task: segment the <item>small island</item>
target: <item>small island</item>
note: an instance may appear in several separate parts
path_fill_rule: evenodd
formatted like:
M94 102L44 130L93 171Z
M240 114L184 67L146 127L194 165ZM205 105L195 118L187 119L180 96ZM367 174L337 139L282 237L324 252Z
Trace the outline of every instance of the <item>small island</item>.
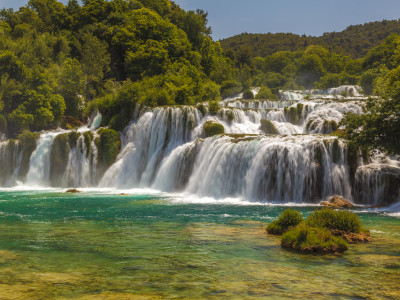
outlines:
M266 230L270 234L281 235L281 247L307 253L320 253L324 254L331 253L342 253L348 249L348 243L367 242L372 240L368 231L363 228L361 221L357 214L343 210L338 211L331 208L325 208L312 212L305 220L301 213L295 210L289 209L284 210L278 219L268 225Z

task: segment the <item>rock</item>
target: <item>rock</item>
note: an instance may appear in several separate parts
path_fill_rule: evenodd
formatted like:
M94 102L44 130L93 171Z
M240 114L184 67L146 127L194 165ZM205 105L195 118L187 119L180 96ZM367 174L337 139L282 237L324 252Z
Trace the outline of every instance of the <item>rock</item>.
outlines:
M324 201L320 203L320 205L328 207L337 208L354 208L354 205L348 201L343 198L339 196L330 196L327 201Z
M73 188L74 189L69 189L65 192L68 193L80 193L82 192L78 190Z
M369 232L351 233L346 232L341 230L331 230L332 234L336 236L340 236L341 237L349 243L353 243L368 242L372 241L372 239Z

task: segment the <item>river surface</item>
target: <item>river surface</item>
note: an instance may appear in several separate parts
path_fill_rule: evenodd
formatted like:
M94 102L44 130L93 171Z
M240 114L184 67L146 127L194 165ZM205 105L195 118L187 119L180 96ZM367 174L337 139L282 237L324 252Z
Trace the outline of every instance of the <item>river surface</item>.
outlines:
M208 198L198 198L188 195L158 193L150 190L119 191L86 189L81 194L67 194L57 189L19 190L15 189L0 189L0 299L163 299L168 298L191 299L251 299L255 298L336 299L400 299L400 214L368 211L358 211L365 227L370 229L374 242L352 245L346 253L338 255L305 255L281 249L279 238L265 234L266 225L277 217L289 204L282 206L240 201L233 199L215 201ZM311 206L296 206L305 216L316 208ZM130 195L118 195L124 192Z

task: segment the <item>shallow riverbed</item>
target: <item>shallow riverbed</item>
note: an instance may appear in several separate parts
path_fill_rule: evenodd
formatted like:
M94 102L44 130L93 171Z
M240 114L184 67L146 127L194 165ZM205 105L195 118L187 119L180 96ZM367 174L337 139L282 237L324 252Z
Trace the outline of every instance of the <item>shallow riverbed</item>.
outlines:
M266 225L279 215L284 206L226 201L222 202L194 199L188 197L137 191L134 195L122 196L117 192L89 191L79 194L65 194L57 190L17 191L0 189L0 299L121 299L188 298L193 299L216 298L309 298L318 299L334 298L353 299L400 298L400 216L390 215L380 212L358 212L365 226L372 231L373 243L352 245L345 254L324 256L300 254L281 249L279 237L268 236L265 232ZM307 215L314 207L301 206L297 208Z

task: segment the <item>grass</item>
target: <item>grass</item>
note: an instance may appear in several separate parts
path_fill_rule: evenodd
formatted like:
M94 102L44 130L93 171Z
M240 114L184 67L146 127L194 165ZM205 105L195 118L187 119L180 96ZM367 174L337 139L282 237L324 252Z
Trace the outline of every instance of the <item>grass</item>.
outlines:
M330 253L343 252L348 249L348 245L342 238L334 236L332 234L328 229L324 228L317 228L308 226L304 221L296 227L288 231L282 235L281 240L281 244L283 247L292 249L304 252Z
M328 208L324 208L320 210L317 210L309 215L306 221L308 225L312 227L325 228L332 230L341 230L347 232L356 233L360 233L362 228L361 222L358 216L354 213L348 211L342 210L338 211Z
M323 208L312 213L304 220L301 213L295 210L287 209L273 222L267 226L267 232L271 234L282 234L281 239L281 243L282 247L292 249L303 252L311 253L315 252L320 253L330 253L343 252L348 249L348 243L342 238L343 234L357 234L362 232L362 224L357 214L351 212L342 210L338 211L330 208Z
M296 226L300 223L303 222L303 217L301 213L295 210L289 209L285 209L282 213L278 218L278 219L268 225L267 230L268 233L273 234L281 234L285 232L290 228Z

